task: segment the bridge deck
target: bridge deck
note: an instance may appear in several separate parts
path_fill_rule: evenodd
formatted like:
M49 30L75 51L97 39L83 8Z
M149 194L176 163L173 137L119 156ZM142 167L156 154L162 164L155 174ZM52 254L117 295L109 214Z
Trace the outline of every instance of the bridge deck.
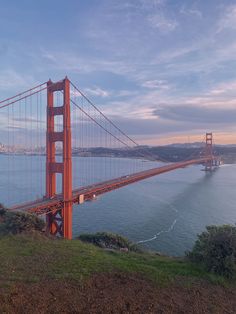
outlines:
M79 204L81 201L81 197L86 201L93 199L94 197L130 184L141 180L167 172L172 171L176 169L183 168L190 165L204 163L210 159L204 156L204 158L189 160L190 161L179 162L144 171L143 171L129 175L118 177L118 178L90 185L73 190L72 202ZM57 194L53 199L43 198L33 201L21 204L15 206L10 208L10 210L17 210L30 212L39 215L45 214L54 210L62 208L63 204L63 199L62 194Z

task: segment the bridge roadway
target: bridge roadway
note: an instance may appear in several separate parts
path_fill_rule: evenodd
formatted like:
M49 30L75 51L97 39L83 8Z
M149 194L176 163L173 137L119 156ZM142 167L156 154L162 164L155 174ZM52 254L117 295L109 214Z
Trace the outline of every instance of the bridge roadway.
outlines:
M71 201L76 204L80 204L84 201L92 200L93 198L97 196L105 193L122 187L138 181L154 176L177 169L186 167L187 166L195 164L202 164L211 159L211 157L205 157L203 158L195 159L187 161L168 164L164 166L143 171L128 175L123 176L113 179L90 185L73 190L72 199ZM63 199L62 194L57 194L53 199L45 198L38 199L30 202L24 203L11 207L10 210L18 211L24 211L41 215L46 214L55 210L61 209L63 205Z

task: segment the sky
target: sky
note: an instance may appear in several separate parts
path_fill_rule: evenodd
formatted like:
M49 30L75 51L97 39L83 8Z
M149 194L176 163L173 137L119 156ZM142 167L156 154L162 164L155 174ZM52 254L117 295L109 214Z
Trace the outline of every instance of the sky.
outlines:
M175 142L191 142L201 140L205 132L212 131L215 135L215 142L227 144L236 142L236 1L218 0L76 0L60 1L0 0L0 98L2 99L49 79L56 81L68 76L91 100L123 130L141 144L160 145Z

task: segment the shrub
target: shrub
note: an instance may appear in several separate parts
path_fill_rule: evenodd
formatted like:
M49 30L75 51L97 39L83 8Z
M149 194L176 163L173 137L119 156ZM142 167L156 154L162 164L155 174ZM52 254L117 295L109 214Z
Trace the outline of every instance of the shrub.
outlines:
M235 275L236 267L236 227L231 225L227 225L217 226L213 225L211 226L207 226L205 231L199 235L197 240L191 252L187 253L189 259L194 262L200 263L205 266L206 269L215 273L229 277L233 277Z
M4 205L0 203L0 217L4 216L6 212L6 208L3 206Z
M111 233L103 232L97 232L99 233L91 234L83 234L78 237L78 239L84 242L87 242L103 248L115 249L119 249L126 248L131 251L141 252L137 245L136 245L124 237L120 236L121 235Z
M10 212L0 205L0 233L2 234L6 234L10 233L15 234L25 232L39 231L43 231L45 225L44 221L35 215L30 214L23 212Z

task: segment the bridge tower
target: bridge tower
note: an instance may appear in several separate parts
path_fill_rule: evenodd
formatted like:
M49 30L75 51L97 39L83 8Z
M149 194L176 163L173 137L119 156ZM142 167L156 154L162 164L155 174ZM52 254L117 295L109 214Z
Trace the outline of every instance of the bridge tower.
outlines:
M212 171L213 163L213 138L212 133L206 133L205 150L205 156L207 157L211 157L205 163L205 171Z
M60 235L68 239L72 239L72 211L73 205L71 200L72 198L72 170L71 147L71 130L70 107L70 82L67 77L64 80L54 83L50 79L47 83L47 122L46 145L46 198L53 198L56 193L56 174L58 173L62 175L62 209L56 209L52 212L47 214L46 218L47 230L50 233L54 235ZM55 143L57 142L61 142L63 146L63 157L62 162L56 162L56 150ZM54 105L54 92L61 91L63 95L63 102L62 106L56 107ZM55 116L63 116L63 128L61 132L55 131L55 124L54 120Z

